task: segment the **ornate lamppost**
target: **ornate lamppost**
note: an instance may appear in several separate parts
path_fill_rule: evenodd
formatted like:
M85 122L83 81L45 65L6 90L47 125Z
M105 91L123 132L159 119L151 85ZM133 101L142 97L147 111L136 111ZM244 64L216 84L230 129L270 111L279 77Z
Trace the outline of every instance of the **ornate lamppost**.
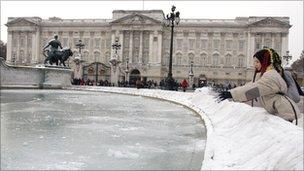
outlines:
M292 58L292 57L293 56L289 55L289 51L286 51L286 55L283 56L283 57L286 61L286 67L289 63L289 60L293 59Z
M82 58L81 49L83 49L85 45L83 44L81 40L79 40L79 42L75 45L79 50L79 52L77 56L76 55L73 61L75 62L76 66L75 74L74 78L76 78L80 79L81 77L81 72L80 67L81 69L80 64L85 61Z
M193 70L193 61L191 61L190 64L189 76L190 80L189 81L189 85L192 86L193 84L193 79L194 75Z
M118 41L119 41L117 37L115 40L115 42L116 43L112 44L112 49L114 50L114 54L110 60L109 63L110 63L114 70L112 71L116 72L116 68L117 66L120 62L118 59L118 52L116 51L120 50L121 46Z
M83 49L85 45L84 44L83 42L82 44L82 40L79 40L77 44L75 45L79 50L79 54L81 57L81 49Z
M165 81L165 85L167 90L174 90L176 85L175 86L175 81L172 76L172 60L173 42L173 34L175 25L178 25L180 20L180 12L175 12L176 7L174 6L172 6L170 16L168 13L165 20L165 23L167 27L171 27L171 39L170 48L169 65L169 70L168 75Z
M111 66L111 82L116 84L118 81L118 72L116 72L117 67L120 62L118 59L118 49L119 51L121 47L121 43L120 45L118 38L116 38L114 44L112 44L112 48L114 51L114 53L111 58L109 62Z
M15 65L16 65L16 55L14 53L13 56L11 60L12 64Z
M129 85L129 75L128 77L129 71L129 58L126 58L126 67L125 71L126 75L125 78L125 82L128 82Z

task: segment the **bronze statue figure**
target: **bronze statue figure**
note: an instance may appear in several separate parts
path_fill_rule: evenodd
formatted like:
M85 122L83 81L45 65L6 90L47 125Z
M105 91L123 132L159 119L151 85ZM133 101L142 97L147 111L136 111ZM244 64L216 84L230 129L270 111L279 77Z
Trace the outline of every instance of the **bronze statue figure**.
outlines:
M58 39L58 35L55 34L54 37L54 39L50 40L47 45L43 48L43 54L46 58L44 62L44 64L47 64L48 61L51 66L54 62L58 66L60 61L60 63L61 65L62 63L65 68L66 66L64 62L69 58L69 57L73 55L72 50L71 52L70 48L62 48L60 41ZM49 46L51 47L50 50L46 50ZM59 46L61 49L62 50L58 50Z

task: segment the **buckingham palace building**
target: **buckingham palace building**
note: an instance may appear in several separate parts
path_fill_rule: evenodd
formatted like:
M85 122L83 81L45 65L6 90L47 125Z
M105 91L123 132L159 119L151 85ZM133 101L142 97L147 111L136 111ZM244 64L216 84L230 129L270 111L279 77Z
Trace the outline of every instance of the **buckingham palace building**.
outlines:
M111 19L64 19L56 17L45 19L38 17L9 17L6 25L8 29L7 48L7 63L15 65L22 65L35 66L44 63L43 47L52 39L54 34L58 34L58 39L64 47L70 47L74 54L66 63L74 72L73 77L94 80L112 80L111 67L109 62L116 53L112 46L116 40L121 45L116 56L118 60L117 70L118 80L127 80L131 82L139 78L143 80L154 80L158 82L167 76L169 63L171 29L164 24L165 16L162 10L114 10ZM179 80L188 79L191 62L193 67L194 81L197 85L202 80L217 83L233 83L240 84L251 80L253 74L252 65L254 53L265 46L275 49L283 57L288 49L288 37L290 26L289 17L237 17L233 19L185 19L181 17L179 24L174 28L173 45L173 57L172 70L173 78ZM77 45L80 39L84 44L80 55ZM76 64L74 59L77 55L81 56L81 64Z

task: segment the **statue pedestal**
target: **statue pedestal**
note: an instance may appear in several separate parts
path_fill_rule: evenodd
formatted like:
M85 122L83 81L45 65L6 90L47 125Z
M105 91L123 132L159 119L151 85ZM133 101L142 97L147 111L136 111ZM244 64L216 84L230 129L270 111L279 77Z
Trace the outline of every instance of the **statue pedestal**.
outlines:
M75 68L74 69L74 79L81 79L82 77L82 64L76 64Z
M53 68L66 69L70 69L70 68L62 66L50 65L46 64L44 65L43 65L40 67Z
M0 57L1 81L1 88L57 88L55 89L71 86L71 78L72 72L70 69L53 67L45 67L42 65L38 67L20 66L15 66L6 64L4 59Z
M114 67L112 65L111 70L111 82L113 85L113 82L116 87L118 85L119 75L119 71L118 66Z

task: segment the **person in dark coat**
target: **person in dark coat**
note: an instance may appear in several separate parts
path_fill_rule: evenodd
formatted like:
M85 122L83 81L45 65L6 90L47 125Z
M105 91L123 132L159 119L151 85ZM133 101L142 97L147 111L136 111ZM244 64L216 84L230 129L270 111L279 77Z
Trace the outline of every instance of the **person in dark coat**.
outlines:
M189 85L186 79L184 79L181 84L181 86L183 90L183 92L185 92Z

